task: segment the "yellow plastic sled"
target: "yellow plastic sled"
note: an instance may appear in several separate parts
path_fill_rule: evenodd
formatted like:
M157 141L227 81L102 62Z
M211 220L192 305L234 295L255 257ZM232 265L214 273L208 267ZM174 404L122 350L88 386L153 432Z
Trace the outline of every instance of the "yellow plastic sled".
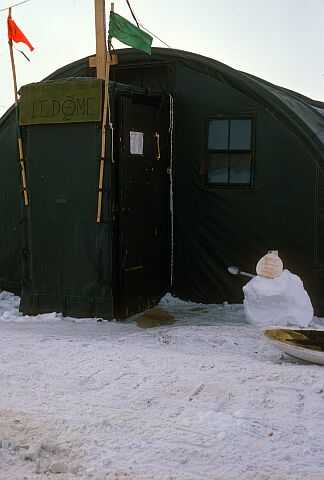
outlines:
M320 365L324 365L324 331L317 330L291 329L281 329L277 328L275 329L268 329L263 331L266 338L276 345L280 349L291 356L311 363L315 363Z

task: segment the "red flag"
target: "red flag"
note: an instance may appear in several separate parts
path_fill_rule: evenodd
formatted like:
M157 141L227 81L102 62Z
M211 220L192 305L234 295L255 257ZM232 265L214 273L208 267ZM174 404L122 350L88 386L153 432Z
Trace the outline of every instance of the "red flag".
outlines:
M33 52L34 48L30 43L26 37L18 27L9 15L7 21L8 29L8 37L9 41L13 41L17 43L22 42L26 44L30 49Z

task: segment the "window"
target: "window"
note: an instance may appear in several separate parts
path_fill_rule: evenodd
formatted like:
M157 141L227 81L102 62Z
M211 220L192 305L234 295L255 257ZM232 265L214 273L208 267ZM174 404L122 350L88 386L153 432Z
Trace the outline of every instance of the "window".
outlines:
M253 147L253 129L254 125L253 118L243 118L239 117L229 118L207 119L206 166L205 184L210 185L224 185L243 186L248 187L252 185Z

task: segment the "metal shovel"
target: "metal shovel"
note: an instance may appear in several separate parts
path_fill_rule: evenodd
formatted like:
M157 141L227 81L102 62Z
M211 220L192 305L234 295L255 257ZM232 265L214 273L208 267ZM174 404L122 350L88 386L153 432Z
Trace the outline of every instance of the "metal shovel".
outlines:
M251 278L255 277L255 275L242 271L237 267L235 266L229 266L228 269L229 273L233 274L234 275L242 275Z

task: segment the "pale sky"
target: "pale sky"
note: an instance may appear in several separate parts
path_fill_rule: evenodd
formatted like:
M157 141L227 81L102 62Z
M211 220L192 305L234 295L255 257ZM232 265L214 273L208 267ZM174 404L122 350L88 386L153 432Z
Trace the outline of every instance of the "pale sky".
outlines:
M324 0L133 0L129 0L141 24L174 48L190 51L213 58L235 68L253 74L273 83L286 87L318 100L324 101ZM27 3L16 7L11 15L35 48L33 54L22 44L17 44L32 60L28 63L21 54L15 51L18 87L28 83L39 81L60 67L95 52L94 0L31 0ZM6 23L7 12L0 12L0 116L14 101ZM115 0L115 11L133 22L125 0ZM18 0L0 0L0 10L20 1ZM154 39L153 46L164 46L158 40ZM115 48L122 46L117 40L112 40ZM106 1L107 16L110 9L110 2Z

